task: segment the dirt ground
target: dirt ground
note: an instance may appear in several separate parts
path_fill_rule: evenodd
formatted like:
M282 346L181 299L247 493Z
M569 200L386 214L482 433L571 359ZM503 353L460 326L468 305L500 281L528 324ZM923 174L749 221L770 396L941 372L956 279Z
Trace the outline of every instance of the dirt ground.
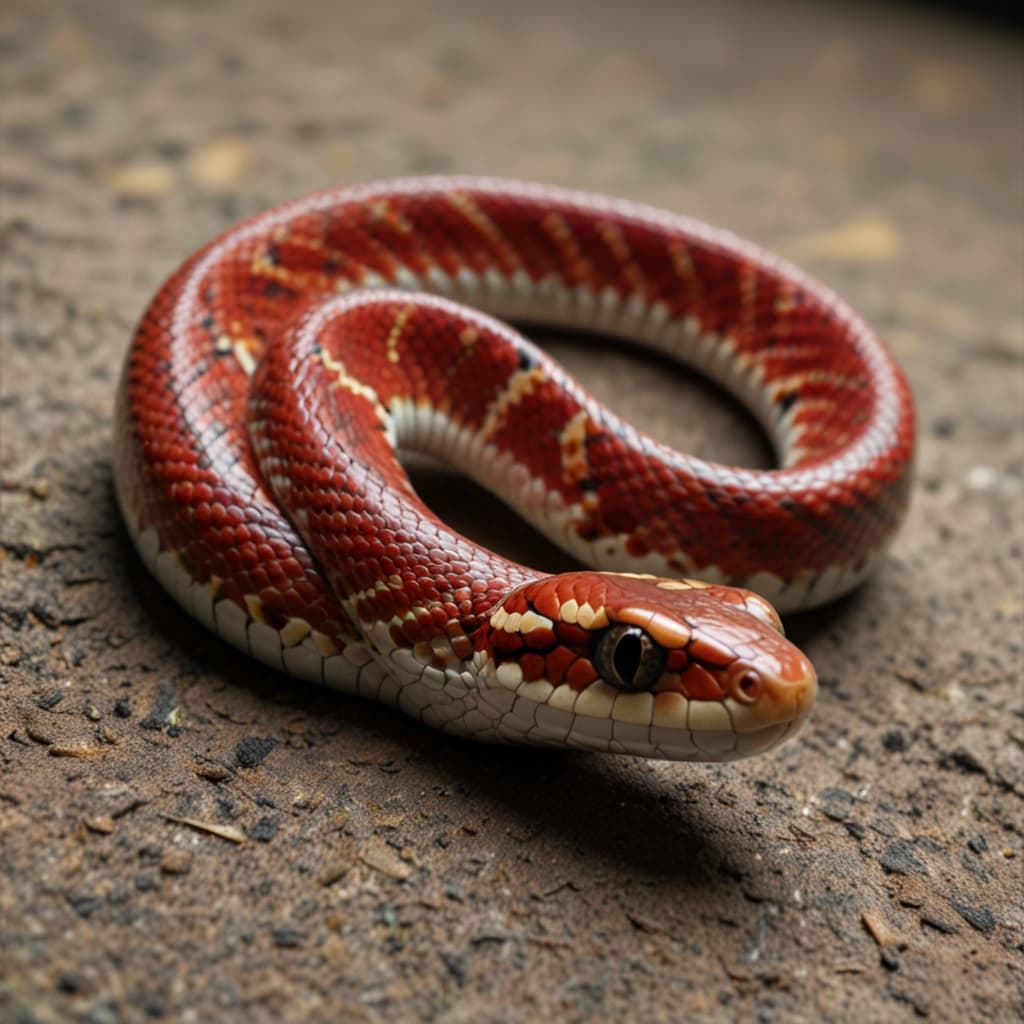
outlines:
M997 23L961 20L927 7L830 3L391 3L8 0L0 14L3 218L2 519L0 530L0 1019L28 1022L352 1020L441 1021L1010 1021L1022 1008L1024 498L1024 298L1020 178L1021 40ZM776 755L723 768L470 745L427 730L392 711L298 684L247 661L185 618L140 568L115 514L109 461L112 399L121 358L146 299L190 250L243 215L316 188L403 173L452 170L535 178L638 198L725 225L799 261L835 287L881 331L908 371L920 406L919 470L911 519L877 577L848 601L790 623L825 684L812 728ZM748 422L691 377L601 346L591 351L553 339L553 347L600 396L653 433L706 455L758 464L766 449ZM547 569L567 562L459 477L427 467L414 478L427 499L467 532Z

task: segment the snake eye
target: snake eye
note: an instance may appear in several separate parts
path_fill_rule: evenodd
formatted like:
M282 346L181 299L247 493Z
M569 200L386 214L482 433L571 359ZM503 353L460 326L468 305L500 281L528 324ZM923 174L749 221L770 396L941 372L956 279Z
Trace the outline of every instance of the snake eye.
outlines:
M622 624L606 629L598 641L595 654L595 664L605 682L622 691L631 692L647 690L655 683L662 673L665 661L665 651L640 627Z

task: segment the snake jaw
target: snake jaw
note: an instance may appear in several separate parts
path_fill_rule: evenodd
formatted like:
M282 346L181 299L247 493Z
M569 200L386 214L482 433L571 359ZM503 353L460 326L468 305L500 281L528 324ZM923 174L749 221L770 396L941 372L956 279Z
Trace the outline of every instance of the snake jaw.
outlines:
M492 611L476 638L476 663L486 686L506 695L486 697L504 707L499 724L535 743L554 743L673 759L728 760L763 752L796 734L810 713L816 693L816 675L807 657L783 637L778 617L767 602L749 592L723 586L629 574L578 572L543 578L516 588Z

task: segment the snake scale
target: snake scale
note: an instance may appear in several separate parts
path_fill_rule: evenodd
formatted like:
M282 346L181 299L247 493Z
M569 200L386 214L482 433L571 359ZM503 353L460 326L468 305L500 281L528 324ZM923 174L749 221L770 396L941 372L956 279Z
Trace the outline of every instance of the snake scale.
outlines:
M431 177L395 180L327 192L280 206L237 225L187 260L161 288L141 320L123 371L115 423L115 478L120 507L140 557L182 607L226 640L285 673L386 702L433 726L477 739L573 747L679 760L729 760L769 750L798 732L815 701L816 677L808 658L784 638L777 611L811 607L851 590L876 565L907 510L914 445L914 408L906 380L873 332L830 291L787 263L720 230L644 206L550 187L491 179ZM669 449L613 415L529 341L493 317L617 336L693 367L731 391L757 418L776 447L780 469L757 471L716 465ZM442 523L417 496L395 453L400 448L436 455L483 484L590 568L551 576L480 547Z

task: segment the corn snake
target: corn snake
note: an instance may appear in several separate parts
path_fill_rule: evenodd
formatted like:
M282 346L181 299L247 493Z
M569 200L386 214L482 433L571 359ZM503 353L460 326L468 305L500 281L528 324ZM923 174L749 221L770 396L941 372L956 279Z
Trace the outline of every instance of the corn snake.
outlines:
M725 232L646 207L554 188L488 179L421 177L337 190L287 204L243 222L191 257L159 291L140 323L122 375L115 425L115 477L121 510L142 560L185 609L235 646L288 673L390 703L434 726L479 739L557 745L675 759L727 760L769 750L797 732L814 703L816 680L809 660L784 638L776 611L821 604L858 585L877 562L906 511L914 446L914 408L906 380L876 336L841 301L802 272ZM758 472L715 465L666 449L590 398L546 355L489 314L622 336L694 366L726 387L754 412L776 445L782 469ZM442 524L417 497L394 452L400 446L437 455L479 480L593 570L549 576L481 548Z

